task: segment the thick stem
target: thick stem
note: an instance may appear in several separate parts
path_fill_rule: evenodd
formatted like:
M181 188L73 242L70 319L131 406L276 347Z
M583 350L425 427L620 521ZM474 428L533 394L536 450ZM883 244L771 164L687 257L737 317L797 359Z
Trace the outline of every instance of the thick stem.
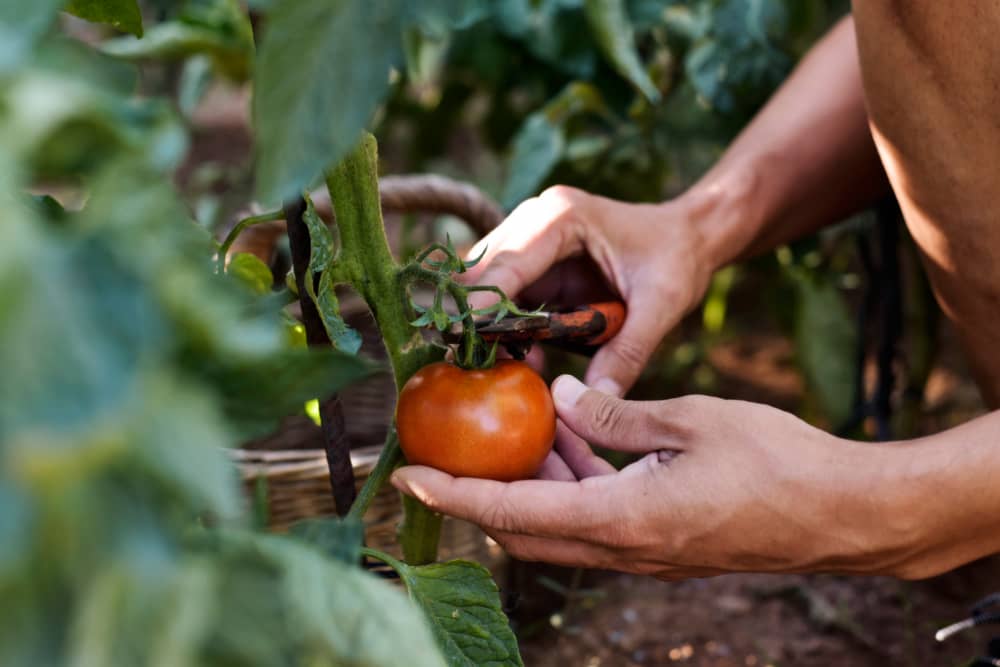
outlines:
M377 177L377 149L374 137L366 133L355 149L336 167L325 176L335 214L341 242L340 265L347 279L366 301L374 316L383 338L398 391L419 368L443 357L444 352L425 343L419 332L411 326L406 287L400 276L401 272L390 251L382 218ZM415 501L404 498L404 519L401 525L400 541L405 560L410 563L430 562L436 559L441 517ZM397 453L387 447L378 464L391 472L391 457L399 457Z

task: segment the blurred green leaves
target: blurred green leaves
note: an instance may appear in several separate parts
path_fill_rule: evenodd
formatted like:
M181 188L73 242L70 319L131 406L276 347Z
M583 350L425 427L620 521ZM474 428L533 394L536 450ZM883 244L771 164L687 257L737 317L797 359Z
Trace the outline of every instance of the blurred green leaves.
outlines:
M269 11L267 31L260 49L255 78L254 114L257 133L257 168L258 188L262 201L277 203L297 194L316 180L325 169L337 163L355 145L389 87L389 69L400 60L402 18L399 3L383 0L345 0L338 2L303 2L299 0L278 0Z
M254 41L252 27L238 0L185 0L175 18L149 27L144 34L136 33L141 39L123 37L105 41L101 47L105 53L122 59L136 61L154 60L161 61L181 60L198 55L209 57L218 72L236 82L246 81L251 75L254 52Z
M65 7L66 11L86 20L106 24L139 37L143 35L142 15L136 0L70 0Z
M43 37L50 15L18 67L0 68L0 204L4 212L5 243L0 244L0 496L0 665L203 665L347 664L436 666L443 664L421 612L383 582L329 556L357 550L358 526L343 533L325 532L321 551L293 539L240 532L247 520L237 470L223 449L299 410L305 400L340 389L378 369L372 364L332 349L319 351L292 347L266 266L238 255L229 275L214 272L215 241L193 222L171 179L186 149L185 133L166 100L136 98L132 68L59 38ZM38 11L16 27L31 29ZM15 16L6 2L0 18ZM57 195L29 196L33 189Z

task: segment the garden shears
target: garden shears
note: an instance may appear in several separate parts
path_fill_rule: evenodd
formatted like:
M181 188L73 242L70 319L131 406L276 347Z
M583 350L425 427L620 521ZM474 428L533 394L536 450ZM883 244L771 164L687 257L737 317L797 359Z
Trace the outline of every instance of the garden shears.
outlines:
M619 332L624 322L626 313L625 304L619 301L585 304L572 310L551 312L543 311L526 315L509 315L500 319L486 318L476 322L476 331L487 342L497 342L502 345L516 358L522 358L532 343L538 342L590 356L603 344ZM460 330L452 330L446 339L458 341Z

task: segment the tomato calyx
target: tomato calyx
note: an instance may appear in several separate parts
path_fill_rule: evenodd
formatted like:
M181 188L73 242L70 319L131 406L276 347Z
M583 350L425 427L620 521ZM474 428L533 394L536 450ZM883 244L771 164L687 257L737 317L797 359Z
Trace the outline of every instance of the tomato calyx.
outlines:
M446 337L456 323L461 325L461 341L453 348L455 365L466 370L492 368L496 361L497 341L488 343L477 333L475 317L492 316L496 323L509 315L520 316L536 316L539 311L523 311L499 287L488 285L463 285L453 278L454 274L463 273L478 264L485 254L485 248L478 258L466 261L459 256L450 239L446 236L446 244L433 243L428 246L401 270L399 275L402 288L406 291L413 284L419 283L434 286L434 296L432 305L428 307L418 304L410 296L410 307L418 316L409 323L415 327L433 327ZM492 292L500 298L492 305L479 309L472 308L467 300L471 292ZM454 314L444 308L445 297L449 298L458 312ZM443 254L444 259L430 259L433 253Z

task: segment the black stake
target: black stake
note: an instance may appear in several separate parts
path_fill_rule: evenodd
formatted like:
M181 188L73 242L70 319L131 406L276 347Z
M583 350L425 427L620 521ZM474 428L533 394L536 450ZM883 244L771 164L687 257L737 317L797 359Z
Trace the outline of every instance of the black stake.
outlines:
M350 457L350 444L347 437L342 404L338 396L334 395L321 404L320 417L333 498L337 514L342 517L347 514L356 496L355 480ZM300 299L302 318L308 344L312 346L329 346L331 342L323 325L318 309L309 296L305 280L310 279L316 280L317 276L307 276L311 252L311 242L308 228L302 218L306 208L305 200L301 197L284 206L294 273Z

